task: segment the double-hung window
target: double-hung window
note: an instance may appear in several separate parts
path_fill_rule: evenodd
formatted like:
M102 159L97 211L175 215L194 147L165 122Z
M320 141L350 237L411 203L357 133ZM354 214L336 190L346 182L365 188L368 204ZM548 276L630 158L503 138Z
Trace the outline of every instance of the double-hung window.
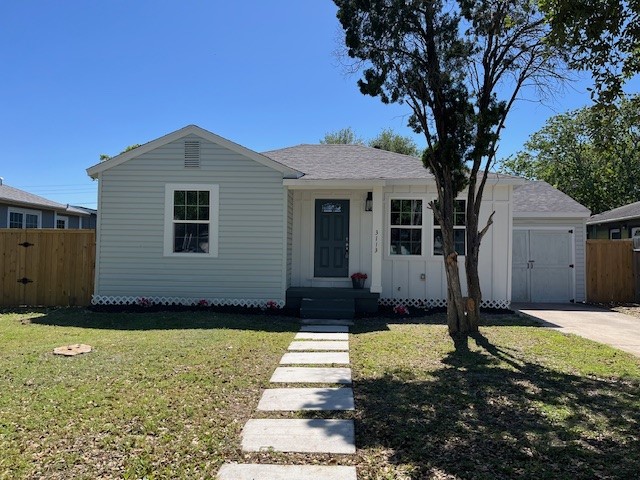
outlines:
M40 228L41 224L41 213L37 211L33 210L13 208L8 208L8 228Z
M167 184L165 192L165 233L164 252L165 256L217 256L218 248L218 185L202 184Z
M419 199L392 199L390 203L390 255L412 255L417 256L422 255L422 236L423 214L423 200Z
M464 256L466 253L466 200L455 200L454 209L454 242L455 250L458 255ZM434 217L433 252L434 255L443 255L443 240L441 228Z

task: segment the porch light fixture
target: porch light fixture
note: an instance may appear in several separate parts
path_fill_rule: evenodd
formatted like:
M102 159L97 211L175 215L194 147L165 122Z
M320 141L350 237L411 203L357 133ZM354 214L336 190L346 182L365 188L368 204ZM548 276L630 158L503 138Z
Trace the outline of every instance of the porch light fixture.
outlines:
M367 196L365 202L365 206L364 210L368 212L371 212L373 208L373 203L372 192L367 192Z

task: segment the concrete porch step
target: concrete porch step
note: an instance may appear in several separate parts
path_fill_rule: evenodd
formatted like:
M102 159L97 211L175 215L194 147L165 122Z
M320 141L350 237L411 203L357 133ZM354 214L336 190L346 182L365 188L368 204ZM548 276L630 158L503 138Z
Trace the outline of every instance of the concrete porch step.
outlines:
M354 325L354 321L349 319L335 319L305 318L301 318L300 322L301 326L302 326L301 331L305 331L302 328L310 327L347 327L347 332L349 327ZM321 331L327 331L326 329Z
M302 298L300 308L300 318L306 318L329 319L353 319L355 315L355 302L353 298L349 299L321 298Z
M314 324L306 325L302 325L299 332L325 333L348 333L349 329L347 325L330 325L325 323L316 325ZM314 319L304 319L301 323L314 321ZM347 323L353 323L352 321Z

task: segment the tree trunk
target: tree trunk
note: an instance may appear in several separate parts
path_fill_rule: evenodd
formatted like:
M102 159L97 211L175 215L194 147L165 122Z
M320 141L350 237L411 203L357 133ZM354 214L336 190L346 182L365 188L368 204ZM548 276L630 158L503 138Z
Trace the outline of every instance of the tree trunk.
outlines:
M465 261L465 267L468 292L468 298L466 304L467 320L470 333L477 333L479 329L480 317L480 305L482 300L479 275L478 272L478 255L473 255L472 252L468 252Z
M454 336L461 334L465 334L469 332L465 312L464 304L460 282L457 258L457 254L453 252L446 256L444 261L447 280L448 292L447 315L447 320L449 335Z
M441 224L441 230L443 242L443 257L447 281L447 321L449 334L452 336L468 333L468 328L461 286L457 255L455 248L453 222L453 205L454 201L451 197L440 204L444 204L444 210L451 209L451 214L443 216L444 220Z
M471 191L467 197L466 226L466 239L467 249L465 259L465 271L467 282L467 286L468 298L466 303L467 319L470 333L477 333L479 329L480 317L480 307L482 299L478 269L479 253L481 235L478 229L479 220L476 211L475 205L471 204L474 199Z

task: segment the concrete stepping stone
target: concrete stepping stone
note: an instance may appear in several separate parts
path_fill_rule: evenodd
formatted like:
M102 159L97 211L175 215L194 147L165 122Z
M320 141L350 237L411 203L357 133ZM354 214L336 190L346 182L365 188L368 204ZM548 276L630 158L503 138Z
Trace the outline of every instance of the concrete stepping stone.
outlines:
M354 322L352 320L344 319L323 319L301 318L300 321L301 325L321 325L344 326L353 326Z
M348 384L352 383L351 368L333 367L328 368L320 367L277 367L270 380L271 383L325 383Z
M280 364L350 364L349 353L347 352L291 352L289 353L285 353L280 361Z
M265 390L259 403L257 409L264 411L295 411L302 410L325 411L333 411L354 410L354 403L353 392L351 388L281 388L277 389L269 389Z
M220 469L217 476L218 480L331 480L357 480L356 467L347 466L294 465L249 464L224 464Z
M304 351L311 350L345 350L345 351L349 349L348 341L294 341L289 345L288 350L300 350Z
M313 332L336 333L349 333L349 327L345 325L304 325L300 327L300 332Z
M328 332L327 333L321 332L301 332L297 333L294 339L297 340L328 340L341 341L348 340L348 333Z
M242 450L246 452L254 452L272 449L276 451L285 452L355 454L355 445L354 424L352 420L327 419L249 419L246 424L241 435Z

